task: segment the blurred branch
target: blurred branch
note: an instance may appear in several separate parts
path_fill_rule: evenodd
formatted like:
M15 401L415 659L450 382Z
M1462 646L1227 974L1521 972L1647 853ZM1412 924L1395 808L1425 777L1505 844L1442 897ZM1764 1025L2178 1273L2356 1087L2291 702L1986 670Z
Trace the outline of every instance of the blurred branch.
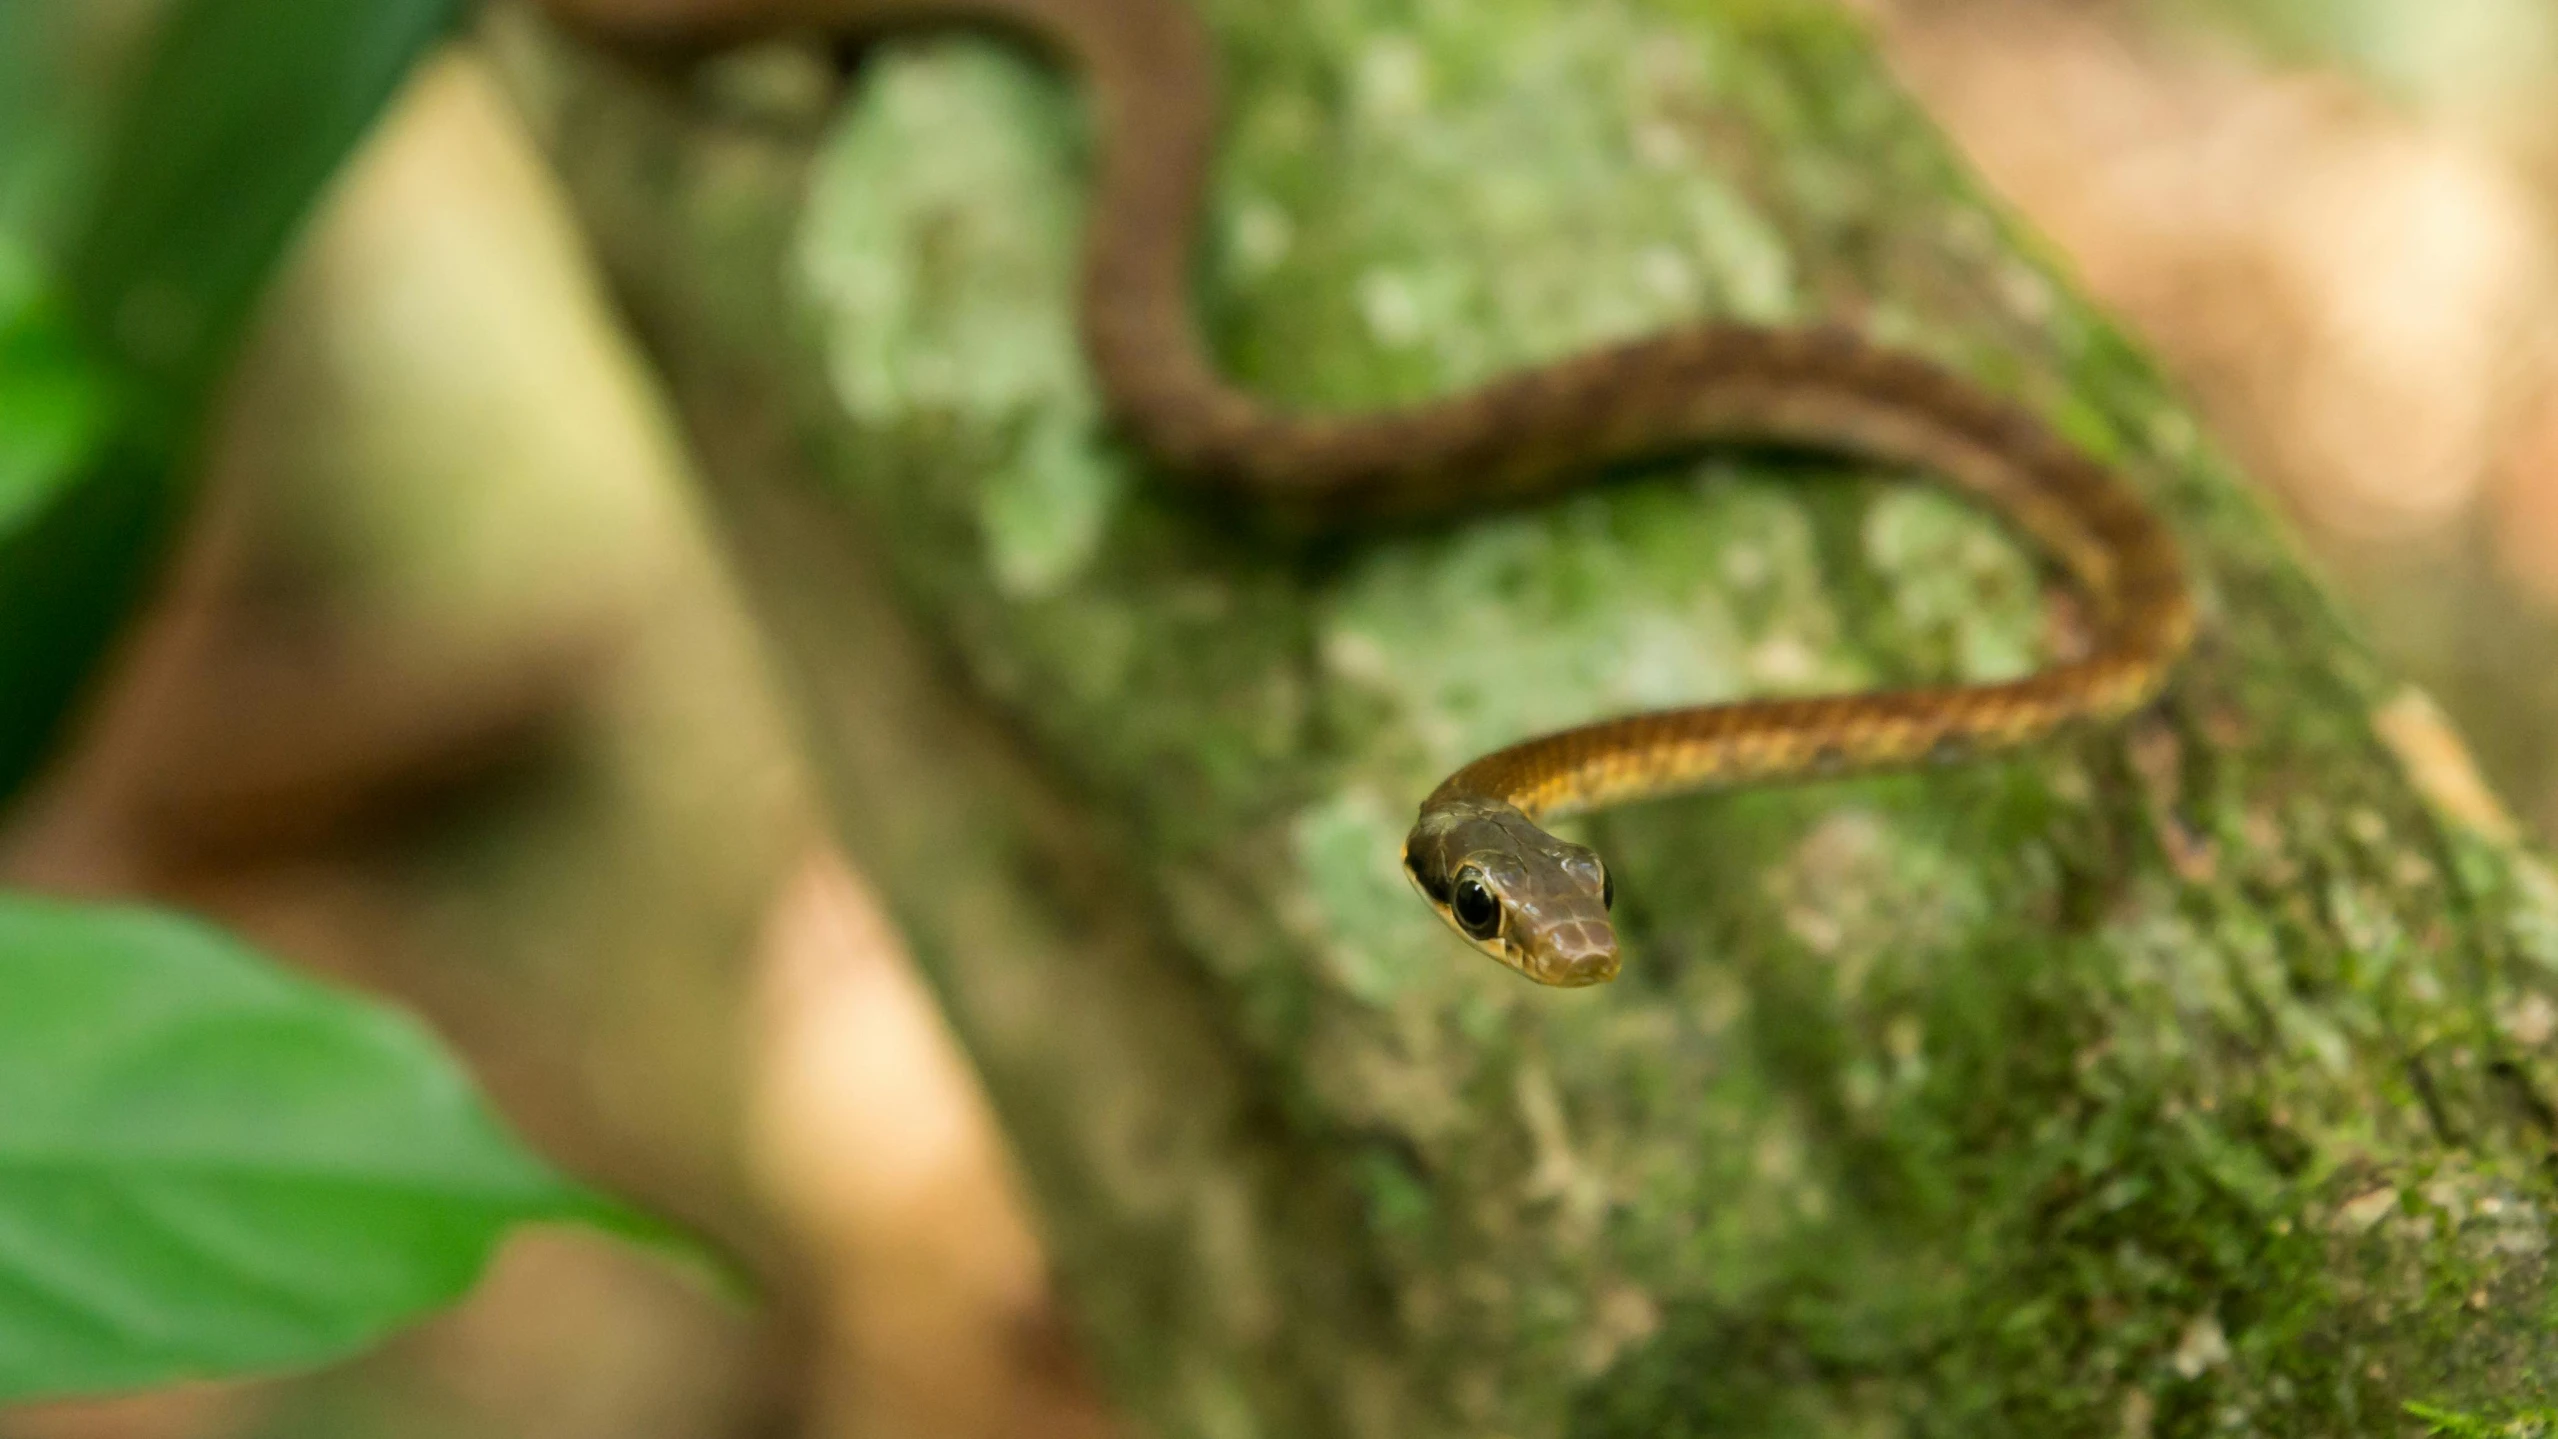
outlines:
M645 74L559 44L516 16L493 30L695 428L741 568L799 679L839 828L902 922L1004 1115L1085 1331L1120 1397L1158 1433L2026 1433L2394 1430L2406 1400L2484 1411L2558 1366L2543 1262L2558 995L2558 882L2538 860L2421 788L2460 746L2376 666L2152 371L1985 203L1851 29L1820 4L1300 12L1213 3L1234 96L1201 293L1220 349L1248 384L1310 403L1367 406L1708 309L1768 318L1847 314L2015 393L2142 482L2185 534L2207 605L2209 638L2166 704L2142 723L2004 764L1646 806L1590 826L1621 880L1630 977L1588 996L1534 992L1458 949L1404 892L1392 856L1410 805L1446 767L1495 741L1641 702L2013 672L2042 628L2030 567L1980 519L1928 491L1760 457L1669 468L1539 512L1307 551L1267 543L1162 492L1105 435L1071 338L1081 133L1070 85L990 41L948 37L880 50L823 149L773 123L818 57L781 46Z

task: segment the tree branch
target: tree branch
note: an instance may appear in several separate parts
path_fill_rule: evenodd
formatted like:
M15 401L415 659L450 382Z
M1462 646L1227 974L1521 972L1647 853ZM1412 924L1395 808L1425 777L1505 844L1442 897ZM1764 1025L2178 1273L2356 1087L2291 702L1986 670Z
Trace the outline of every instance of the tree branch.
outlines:
M2032 565L1988 521L1929 489L1831 464L1724 455L1651 471L1548 507L1310 549L1268 540L1155 484L1106 432L1071 332L1083 130L1070 81L985 38L915 37L876 50L821 145L791 51L731 57L689 80L639 73L506 22L493 29L695 431L741 567L801 681L839 827L904 924L1005 1118L1084 1329L1123 1403L1159 1434L2400 1433L2407 1400L2492 1416L2558 1378L2546 1271L2558 888L2538 859L2431 807L2374 716L2445 739L2375 666L2148 365L1984 199L1848 23L1814 3L1283 7L1217 0L1232 102L1200 292L1218 348L1246 384L1301 402L1361 408L1701 314L1853 319L2010 391L2135 478L2185 536L2207 617L2204 645L2154 715L2005 763L1643 805L1586 826L1618 874L1629 974L1599 992L1543 992L1470 955L1405 890L1394 855L1413 803L1456 762L1530 731L1643 704L2013 673L2034 662L2047 624Z

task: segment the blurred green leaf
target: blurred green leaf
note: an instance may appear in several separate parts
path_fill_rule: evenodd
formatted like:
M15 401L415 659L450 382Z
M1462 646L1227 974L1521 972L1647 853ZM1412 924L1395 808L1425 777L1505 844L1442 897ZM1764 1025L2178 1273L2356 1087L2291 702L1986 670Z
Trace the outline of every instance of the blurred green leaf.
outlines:
M48 749L75 688L109 640L123 608L118 594L101 593L101 577L129 574L151 547L147 525L161 511L168 466L120 425L119 389L106 369L94 362L28 251L0 233L0 799L21 784Z
M0 536L0 805L22 788L52 750L83 687L120 629L177 519L176 474L165 453L129 428L111 427L90 463L76 472L59 473Z
M23 526L50 498L78 477L104 446L113 419L109 384L100 369L91 362L46 289L32 257L0 233L0 538Z
M182 423L191 418L227 361L262 284L315 199L417 61L451 29L463 0L181 0L170 12L131 90L88 222L68 259L69 288L111 357L147 379Z
M639 1228L543 1168L511 1142L436 1043L406 1018L268 967L214 931L167 915L0 898L0 1198L0 1401L106 1390L251 1369L305 1365L345 1353L467 1289L509 1226L529 1218L580 1218Z
M0 802L22 787L57 739L67 713L150 577L184 506L180 476L211 395L237 347L259 292L317 197L413 66L454 24L464 0L173 0L134 75L101 162L82 181L92 203L71 225L52 284L20 279L40 297L51 288L60 310L32 300L1 342L29 353L0 358ZM62 139L43 104L42 46L61 43L60 9L0 0L0 146L61 147ZM10 215L48 208L10 193L67 169L0 154L0 197ZM49 312L70 323L77 339L54 334Z

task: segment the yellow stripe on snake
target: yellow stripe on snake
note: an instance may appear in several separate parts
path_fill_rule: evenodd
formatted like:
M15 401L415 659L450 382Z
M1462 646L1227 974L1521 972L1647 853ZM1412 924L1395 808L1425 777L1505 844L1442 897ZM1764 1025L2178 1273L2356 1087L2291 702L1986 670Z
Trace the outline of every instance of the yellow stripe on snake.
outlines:
M693 45L788 30L864 33L928 25L995 24L1045 45L1084 73L1103 137L1081 295L1083 342L1114 420L1173 475L1330 523L1463 513L1587 482L1613 465L1734 442L1813 448L1923 471L1983 503L2043 550L2088 600L2095 634L2088 653L2013 681L1705 706L1638 714L1531 739L1471 761L1428 795L1404 846L1404 866L1425 900L1472 944L1535 981L1568 987L1606 981L1619 970L1611 881L1596 854L1538 828L1540 818L1698 788L1792 779L2014 749L2070 724L2115 721L2153 698L2191 639L2196 621L2172 537L2122 481L2017 407L1921 357L1880 347L1850 330L1703 323L1541 364L1442 399L1357 415L1290 413L1232 387L1213 367L1191 305L1191 268L1218 119L1216 59L1201 22L1181 0L615 0L596 24L623 39ZM605 8L595 0L553 0L562 11Z

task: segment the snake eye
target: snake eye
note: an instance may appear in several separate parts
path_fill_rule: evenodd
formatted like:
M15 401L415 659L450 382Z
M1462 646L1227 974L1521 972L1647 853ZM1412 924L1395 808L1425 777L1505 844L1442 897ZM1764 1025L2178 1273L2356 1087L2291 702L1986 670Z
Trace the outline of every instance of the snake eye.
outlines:
M1602 868L1602 899L1604 908L1612 911L1615 891L1612 872Z
M1501 915L1498 901L1477 870L1467 869L1460 872L1452 891L1451 910L1461 930L1471 938L1484 941L1492 938L1499 932Z

